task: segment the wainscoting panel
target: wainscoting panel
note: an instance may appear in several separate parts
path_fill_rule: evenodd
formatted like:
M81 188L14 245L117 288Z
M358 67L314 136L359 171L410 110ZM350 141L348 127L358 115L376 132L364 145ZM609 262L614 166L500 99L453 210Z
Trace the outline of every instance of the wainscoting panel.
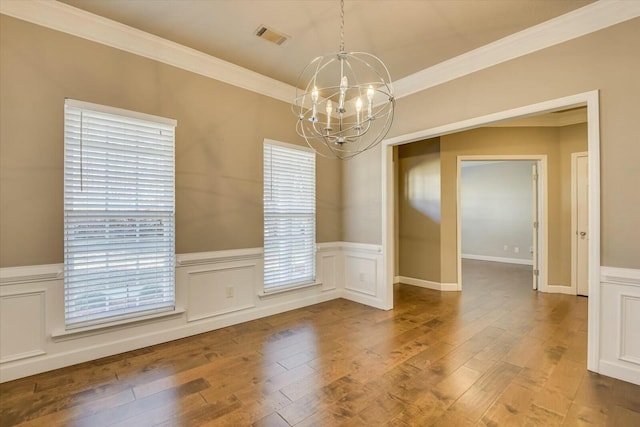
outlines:
M64 300L63 265L50 265L4 268L0 269L0 382L6 381L197 334L342 297L344 278L343 242L319 243L317 255L317 285L266 296L261 295L263 279L263 249L259 248L184 254L177 255L176 282L176 310L151 317L83 330L66 331L64 323Z
M600 348L599 373L617 378L640 385L640 270L625 269L606 267L601 268L601 303Z
M10 362L45 354L45 290L20 293L0 295L0 363Z
M229 267L219 267L208 269L201 269L188 272L188 304L187 321L192 321L254 307L256 296L255 288L256 264L252 264Z
M344 257L344 288L343 297L347 299L369 305L378 308L385 309L385 301L383 297L387 291L387 286L384 282L382 267L382 254L380 245L345 243L343 245Z
M319 267L319 275L318 279L322 284L322 290L325 291L336 289L338 285L338 255L334 254L329 255L323 254L318 258L320 258Z
M621 300L620 332L621 336L620 351L620 359L625 361L634 363L640 365L640 297L627 295L622 295Z
M375 297L377 296L376 275L376 261L375 257L369 257L361 255L345 255L346 275L346 289Z
M178 255L178 265L176 269L176 311L166 316L76 333L64 332L62 265L0 268L0 378L1 382L189 336L342 297L385 310L383 295L389 290L383 279L381 247L377 245L334 242L318 244L317 257L317 285L262 297L263 254L261 248ZM640 270L602 267L601 291L600 352L598 372L640 385ZM440 284L443 291L446 284Z

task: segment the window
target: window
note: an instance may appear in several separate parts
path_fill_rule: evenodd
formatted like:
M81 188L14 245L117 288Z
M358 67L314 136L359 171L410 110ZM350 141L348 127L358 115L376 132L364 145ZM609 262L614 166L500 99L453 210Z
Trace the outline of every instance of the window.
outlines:
M70 329L172 310L175 304L174 203L174 141L175 121L158 117L72 100L65 100L64 165L64 267L66 328Z
M310 149L272 141L265 141L264 147L264 293L315 282L315 153Z

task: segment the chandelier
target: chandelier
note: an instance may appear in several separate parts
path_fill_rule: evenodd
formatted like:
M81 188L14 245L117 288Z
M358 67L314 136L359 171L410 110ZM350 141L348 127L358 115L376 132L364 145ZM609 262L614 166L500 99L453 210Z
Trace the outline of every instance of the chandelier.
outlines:
M325 55L313 59L301 73L296 86L296 97L291 109L298 118L296 129L298 134L305 139L309 146L323 157L349 159L377 145L387 134L393 121L395 102L390 76L387 68L381 60L372 54L361 52L344 52L344 0L341 0L340 48L338 52Z

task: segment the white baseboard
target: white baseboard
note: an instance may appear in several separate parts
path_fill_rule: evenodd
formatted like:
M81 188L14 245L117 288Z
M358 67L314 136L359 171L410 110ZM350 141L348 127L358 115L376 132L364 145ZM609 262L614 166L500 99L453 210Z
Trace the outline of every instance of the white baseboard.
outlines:
M360 293L349 289L344 289L342 292L340 297L351 301L366 305L379 309L383 310L387 310L387 307L385 307L383 302L378 298Z
M640 366L637 368L632 368L615 363L603 360L601 360L599 364L599 373L608 376L632 383L633 384L640 385Z
M484 255L466 254L461 254L461 257L464 259L478 260L485 261L507 263L514 264L529 265L533 265L533 260L514 258L502 257L488 256Z
M414 278L402 276L397 276L397 282L395 283L400 283L415 286L429 289L441 291L458 291L458 283L443 283Z

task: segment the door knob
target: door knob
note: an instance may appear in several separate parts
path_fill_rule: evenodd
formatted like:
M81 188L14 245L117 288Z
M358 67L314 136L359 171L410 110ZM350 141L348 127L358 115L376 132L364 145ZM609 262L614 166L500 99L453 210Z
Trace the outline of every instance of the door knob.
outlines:
M581 237L585 237L586 236L586 232L583 231L579 233Z

